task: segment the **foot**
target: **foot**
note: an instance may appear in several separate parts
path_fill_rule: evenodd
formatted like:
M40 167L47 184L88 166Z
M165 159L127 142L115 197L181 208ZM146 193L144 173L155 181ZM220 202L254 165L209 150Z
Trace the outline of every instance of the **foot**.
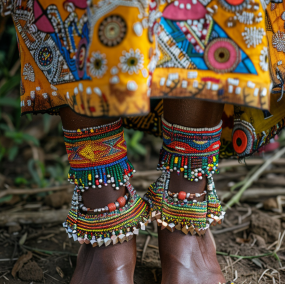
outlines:
M135 237L128 242L125 242L121 244L111 245L107 247L96 247L94 248L90 245L82 245L78 254L76 268L70 283L73 284L92 284L96 283L105 284L118 284L122 283L127 284L134 284L133 278L136 260L136 244Z
M96 283L105 284L118 284L122 283L127 284L133 284L133 278L136 261L136 241L134 236L130 241L116 244L116 245L111 244L105 248L104 244L100 247L94 247L90 244L83 244L80 248L78 255L76 268L70 284L92 284ZM91 208L101 208L110 203L115 201L120 197L126 195L126 190L123 186L118 190L114 190L112 187L109 186L94 190L89 190L83 193L83 202L86 207Z
M189 235L191 234L186 235L181 232L176 230L172 233L165 229L161 231L159 228L159 246L162 269L162 280L161 284L211 284L225 283L226 282L217 259L216 254L215 243L208 229L204 236ZM196 183L197 182L190 182L173 172L170 179L169 190L172 192L178 192L181 190L192 193L200 193L204 191L206 184L205 179ZM203 201L203 198L197 198L198 201Z
M175 231L172 233L165 229L163 230L159 230L159 246L162 269L162 280L161 284L206 284L213 284L224 283L226 282L216 257L216 253L214 244L208 230L207 231L204 236L195 236L185 235L180 231Z

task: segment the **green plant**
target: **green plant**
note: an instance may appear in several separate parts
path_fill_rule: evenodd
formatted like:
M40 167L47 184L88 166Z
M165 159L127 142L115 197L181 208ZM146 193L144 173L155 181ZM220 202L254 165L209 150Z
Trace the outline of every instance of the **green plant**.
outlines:
M145 147L141 144L141 141L144 135L144 133L139 131L129 130L131 129L125 129L124 132L125 139L127 144L128 154L132 157L136 159L138 158L146 155L146 151Z

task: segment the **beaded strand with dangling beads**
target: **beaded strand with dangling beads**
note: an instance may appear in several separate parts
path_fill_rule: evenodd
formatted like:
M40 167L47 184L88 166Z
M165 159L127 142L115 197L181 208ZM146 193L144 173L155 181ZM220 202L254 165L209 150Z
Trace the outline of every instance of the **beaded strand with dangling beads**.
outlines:
M220 142L220 138L222 130L222 121L215 128L190 128L177 125L173 125L169 123L162 117L163 143L160 153L159 162L157 168L158 170L174 172L175 170L178 174L182 173L185 178L191 181L198 181L202 179L204 175L208 176L218 172L218 166Z
M63 129L64 133L64 139L71 168L68 175L68 179L71 183L76 185L83 192L89 188L100 188L109 184L117 190L127 182L124 176L131 177L135 171L133 166L127 156L127 149L121 119L117 121L109 124L96 127L92 127L75 130L67 130Z

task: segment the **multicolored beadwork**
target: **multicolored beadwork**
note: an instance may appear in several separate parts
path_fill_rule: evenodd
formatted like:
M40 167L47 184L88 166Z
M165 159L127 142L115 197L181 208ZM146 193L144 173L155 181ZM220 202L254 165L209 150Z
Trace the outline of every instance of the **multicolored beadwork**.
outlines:
M169 194L168 188L170 179L170 172L163 172L160 178L154 183L150 185L148 192L144 195L143 199L150 204L151 217L152 221L156 219L158 224L162 229L166 228L172 232L176 229L181 231L186 234L190 233L193 234L203 235L209 227L210 225L214 225L221 222L224 217L225 211L224 213L217 197L215 187L211 176L207 178L207 193L205 195L205 201L190 200L186 199L182 200L172 195L174 194Z
M69 212L66 222L63 224L70 238L73 237L74 241L78 241L82 244L83 243L90 244L94 247L103 245L107 246L112 243L113 245L119 242L129 241L134 235L139 233L139 229L145 230L145 226L149 223L149 206L139 197L126 176L125 179L127 180L125 184L129 194L128 202L122 207L110 212L93 215L83 214L79 207L79 197L82 191L76 186L73 195L71 210Z
M135 171L127 156L127 149L121 118L117 121L103 126L80 129L73 131L63 129L64 133L64 139L71 168L68 176L68 180L78 186L83 191L90 187L94 188L98 187L100 188L104 185L110 184L116 189L125 184L126 180L124 178L125 174L130 178Z
M163 145L160 154L159 163L157 169L165 171L177 171L178 175L181 171L186 178L191 181L197 181L202 178L203 174L207 176L216 172L218 172L218 166L220 142L220 138L222 130L222 122L217 126L213 128L189 128L168 123L164 118L162 118L163 140Z

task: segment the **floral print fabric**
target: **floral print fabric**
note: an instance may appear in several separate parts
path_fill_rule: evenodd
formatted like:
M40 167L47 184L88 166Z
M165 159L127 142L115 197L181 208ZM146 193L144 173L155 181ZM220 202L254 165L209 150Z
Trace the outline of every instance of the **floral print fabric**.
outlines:
M172 1L136 0L0 0L2 15L12 14L18 37L22 68L21 101L22 113L35 112L49 112L62 106L70 106L75 112L88 116L122 116L143 115L149 113L149 97L186 97L231 103L265 109L269 109L269 76L267 64L267 41L265 33L265 15L264 8L259 0L178 0Z

